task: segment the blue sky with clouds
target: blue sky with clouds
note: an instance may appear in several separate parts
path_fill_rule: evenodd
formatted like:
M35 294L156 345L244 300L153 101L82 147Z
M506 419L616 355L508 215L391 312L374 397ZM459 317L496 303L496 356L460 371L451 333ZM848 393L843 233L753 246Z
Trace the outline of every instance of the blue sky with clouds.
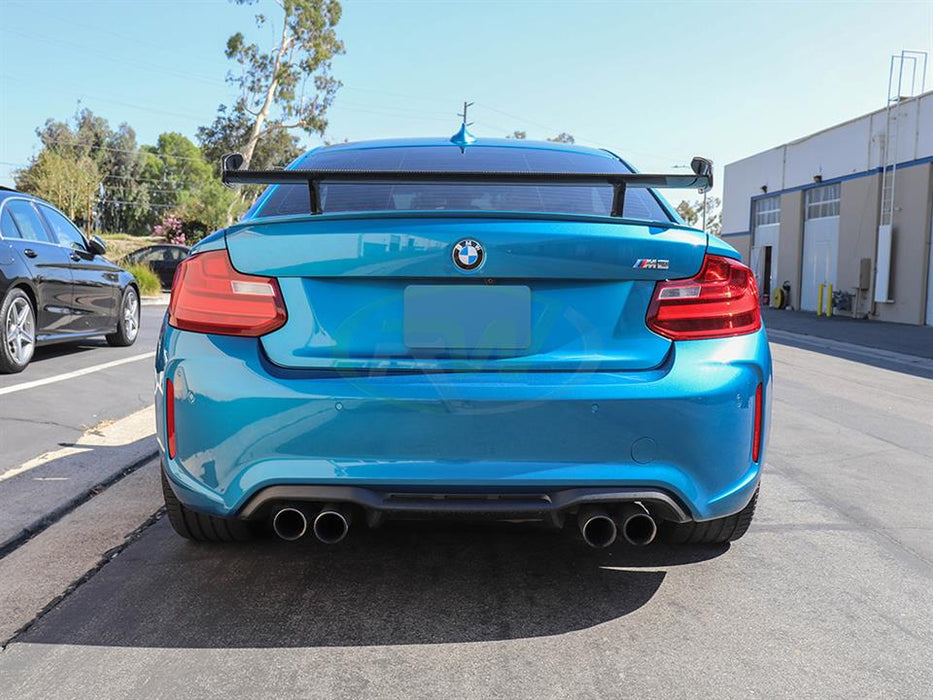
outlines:
M345 2L339 31L348 51L334 62L334 73L344 84L330 113L329 140L453 133L462 99L476 101L471 113L477 135L503 136L515 129L527 131L530 138L544 138L566 130L583 143L614 149L643 170L663 170L703 153L720 165L883 106L890 55L903 49L933 51L933 1L890 2L500 2ZM276 10L271 1L243 7L222 0L200 1L73 2L4 0L0 12L0 184L12 184L11 170L27 162L38 146L34 131L48 117L64 118L74 113L79 102L116 124L125 121L135 128L141 143L152 143L161 131L178 131L193 137L197 126L211 122L218 104L233 102L236 91L223 80L230 67L223 54L226 38L236 30L271 44L275 29L255 30L251 17L260 9L273 18ZM933 64L926 85L933 89Z

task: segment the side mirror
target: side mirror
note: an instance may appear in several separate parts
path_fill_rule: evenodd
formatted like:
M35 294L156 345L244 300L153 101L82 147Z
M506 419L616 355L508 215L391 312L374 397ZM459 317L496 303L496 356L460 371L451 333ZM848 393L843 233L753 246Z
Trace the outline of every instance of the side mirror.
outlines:
M104 255L106 252L106 244L100 237L95 235L90 239L89 244L90 251L95 255Z
M706 192L713 188L713 163L709 159L697 156L691 160L691 168L696 176L707 178L708 184L698 189L700 193Z

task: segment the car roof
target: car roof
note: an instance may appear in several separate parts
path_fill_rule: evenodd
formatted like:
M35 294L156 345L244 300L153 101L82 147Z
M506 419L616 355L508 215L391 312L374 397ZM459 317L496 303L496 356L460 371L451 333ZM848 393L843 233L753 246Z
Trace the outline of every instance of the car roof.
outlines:
M45 200L35 195L17 190L6 186L0 186L0 201L11 198L23 198L49 205L55 207Z
M0 186L0 201L1 201L12 196L34 198L33 196L19 191L13 188L5 186Z
M479 138L467 143L448 137L428 137L375 140L343 143L313 149L290 165L297 169L411 169L451 171L468 170L519 170L524 171L626 173L633 171L626 163L610 151L573 144L519 139Z

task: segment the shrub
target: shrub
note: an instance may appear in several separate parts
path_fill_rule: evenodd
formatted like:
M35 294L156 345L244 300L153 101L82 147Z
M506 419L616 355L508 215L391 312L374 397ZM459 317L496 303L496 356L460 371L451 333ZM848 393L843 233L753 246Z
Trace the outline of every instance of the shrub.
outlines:
M146 296L158 295L161 290L161 283L155 272L146 263L137 263L126 266L126 268L135 278L138 284L141 295Z
M159 224L153 227L153 233L157 236L163 238L168 242L172 244L185 245L186 243L185 234L183 230L183 222L179 217L173 216L168 216Z

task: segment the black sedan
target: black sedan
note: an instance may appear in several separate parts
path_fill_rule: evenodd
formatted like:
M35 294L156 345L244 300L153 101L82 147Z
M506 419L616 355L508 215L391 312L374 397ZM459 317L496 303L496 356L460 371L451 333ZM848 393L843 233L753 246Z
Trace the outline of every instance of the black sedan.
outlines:
M170 244L156 244L131 252L119 261L124 265L139 264L146 264L157 274L163 288L167 289L171 288L176 268L188 256L189 246Z
M22 372L31 360L36 346L103 335L111 346L128 346L134 343L138 333L140 314L139 290L132 274L103 257L106 246L99 237L88 238L61 212L50 204L36 197L0 187L0 373Z

